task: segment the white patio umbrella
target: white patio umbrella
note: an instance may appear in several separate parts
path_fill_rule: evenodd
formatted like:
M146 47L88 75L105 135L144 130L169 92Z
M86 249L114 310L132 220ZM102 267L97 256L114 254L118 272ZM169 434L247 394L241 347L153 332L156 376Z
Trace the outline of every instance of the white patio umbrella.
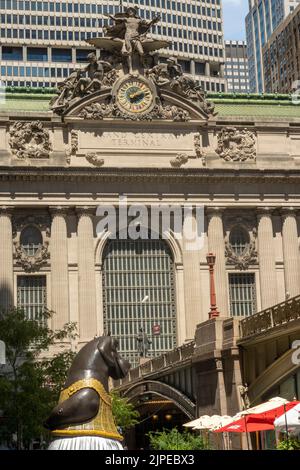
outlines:
M193 429L196 430L215 430L226 425L234 420L234 417L228 416L218 416L220 415L206 416L206 415L199 418L198 422Z
M275 430L282 433L287 431L290 434L296 434L300 433L300 403L293 408L288 411L284 414L282 415L274 421Z
M283 398L279 397L274 397L266 402L258 405L251 408L246 409L238 413L235 417L241 418L242 417L246 415L253 414L259 414L270 411L279 407L285 404L289 403L289 401Z
M189 428L193 428L200 422L198 421L202 418L197 418L197 419L190 422L188 422L182 425L185 427Z

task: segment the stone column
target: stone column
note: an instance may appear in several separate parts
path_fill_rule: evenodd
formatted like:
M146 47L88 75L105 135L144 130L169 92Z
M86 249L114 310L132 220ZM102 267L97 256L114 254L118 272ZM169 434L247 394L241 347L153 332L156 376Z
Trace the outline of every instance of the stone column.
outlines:
M207 62L205 64L205 75L206 77L210 77L210 64L211 63Z
M259 260L260 280L261 302L261 308L264 309L268 308L278 303L278 295L276 269L273 234L272 211L268 208L259 208L257 217L258 221L258 254Z
M69 300L69 284L68 261L67 225L66 220L68 208L62 207L49 207L52 214L51 239L51 293L52 297L51 308L54 312L53 321L53 329L61 329L64 325L70 321Z
M188 213L185 217L184 223L183 244L183 255L184 277L185 304L186 320L186 329L187 339L194 339L196 327L203 319L201 305L202 307L201 296L202 298L200 275L200 259L199 257L200 243L197 243L197 222L194 214ZM194 239L191 238L195 235Z
M0 208L0 308L6 309L14 305L13 266L13 257L12 212L10 208L2 205Z
M285 286L286 294L293 297L300 293L300 274L299 251L298 235L296 215L294 208L284 208L282 211L282 234L283 250L284 264Z
M84 342L92 339L97 333L96 292L95 271L94 248L93 219L94 208L83 207L81 208L77 208L78 218L78 227L77 231L78 241L78 286L79 290L78 294L79 300L79 322L80 340Z
M221 316L228 316L228 286L226 269L225 258L225 245L223 223L222 216L224 208L208 208L207 212L208 220L208 244L209 252L212 252L216 257L216 261L214 270L215 274L216 300L218 309ZM209 297L209 292L206 293Z

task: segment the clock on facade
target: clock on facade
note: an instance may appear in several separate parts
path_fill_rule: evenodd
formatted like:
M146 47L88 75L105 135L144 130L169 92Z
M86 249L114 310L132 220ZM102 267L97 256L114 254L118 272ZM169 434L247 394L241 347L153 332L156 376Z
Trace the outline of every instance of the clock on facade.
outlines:
M152 86L145 80L141 78L128 78L119 83L116 90L116 101L120 109L128 113L138 114L142 114L148 112L153 108L155 101L155 92Z

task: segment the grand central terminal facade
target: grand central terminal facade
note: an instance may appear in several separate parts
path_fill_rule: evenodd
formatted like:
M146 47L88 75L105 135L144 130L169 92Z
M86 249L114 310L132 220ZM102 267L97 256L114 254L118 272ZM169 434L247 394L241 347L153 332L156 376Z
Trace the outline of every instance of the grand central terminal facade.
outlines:
M79 337L74 347L79 347L96 335L109 332L120 339L120 351L135 365L139 362L136 338L142 325L150 337L154 325L159 325L161 333L153 338L149 354L155 357L193 340L197 324L207 320L210 308L208 253L215 254L215 278L217 305L222 317L246 317L300 294L299 224L300 204L300 108L287 96L240 96L221 94L206 96L193 80L185 78L174 57L165 64L157 64L151 52L163 44L144 43L146 61L133 54L131 63L115 52L114 38L95 39L95 46L108 53L103 59L92 55L85 74L76 72L63 83L56 96L48 91L7 89L5 99L0 104L0 200L0 286L2 307L14 305L24 308L30 318L34 318L40 309L46 307L55 313L52 326L56 329L69 322L77 322ZM200 249L191 250L186 237L177 238L170 224L168 235L134 240L98 230L99 209L109 206L120 211L120 202L125 196L128 205L205 208ZM195 211L191 211L188 223L197 226Z

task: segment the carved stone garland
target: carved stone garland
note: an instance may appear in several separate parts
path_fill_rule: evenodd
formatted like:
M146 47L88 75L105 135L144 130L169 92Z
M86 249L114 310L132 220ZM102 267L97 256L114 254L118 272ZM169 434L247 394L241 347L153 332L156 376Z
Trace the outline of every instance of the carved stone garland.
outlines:
M48 159L52 148L49 132L48 130L44 129L42 122L38 121L27 122L17 121L10 127L9 134L9 144L13 155L20 159Z
M172 120L175 122L188 122L191 118L189 112L176 106L166 105L156 105L151 112L141 115L135 115L123 112L119 108L115 103L92 103L81 110L79 116L84 119L102 120L105 118L121 118L126 120L141 121L150 121L154 119L163 119Z

